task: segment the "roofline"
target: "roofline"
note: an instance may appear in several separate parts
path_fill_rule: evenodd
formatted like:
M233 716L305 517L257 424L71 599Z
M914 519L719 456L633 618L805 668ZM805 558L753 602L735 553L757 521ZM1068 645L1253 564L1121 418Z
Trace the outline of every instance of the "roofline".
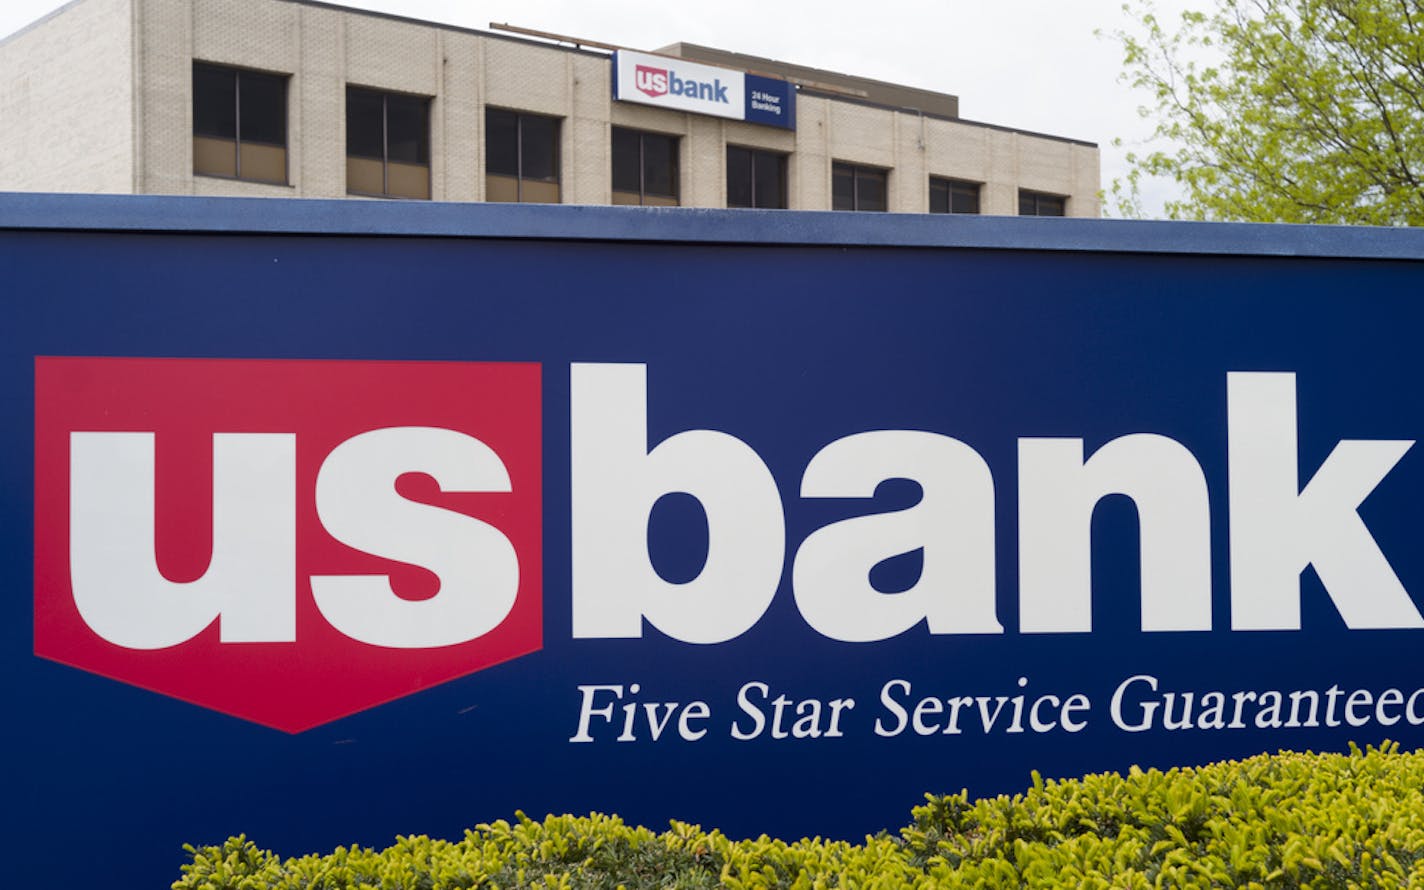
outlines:
M353 7L322 0L279 0L279 2L392 21L541 47L599 58L609 58L608 52L566 46L536 39L396 14ZM68 0L70 1L10 34L0 39L1 46L88 0Z
M546 48L599 58L609 58L609 52L567 46L527 37L520 37L505 33L457 25L379 11L357 8L320 0L278 0L286 3L323 9L450 31Z
M982 122L959 117L952 117L918 109L849 96L822 92L810 87L798 87L797 94L863 106L921 116L930 119L1028 136L1097 149L1100 145L1094 142L1007 126Z
M66 12L84 2L86 0L71 0L56 8L5 36L0 38L0 46L3 46L15 39L33 30L48 21Z
M1107 220L1097 219L672 208L256 198L0 193L0 231L101 231L147 233L377 236L792 246L846 246L1062 251L1097 253L1313 257L1424 261L1424 228Z
M378 10L365 10L352 6L343 6L339 3L326 3L322 0L278 0L286 3L349 14L410 24L481 37L486 37L539 47L544 47L596 58L608 58L607 52L576 47L566 47L559 44L527 37L518 37L498 31L489 31L427 19L419 19L394 13L384 13ZM66 4L50 11L19 30L0 38L1 46L56 17L88 0L69 0Z

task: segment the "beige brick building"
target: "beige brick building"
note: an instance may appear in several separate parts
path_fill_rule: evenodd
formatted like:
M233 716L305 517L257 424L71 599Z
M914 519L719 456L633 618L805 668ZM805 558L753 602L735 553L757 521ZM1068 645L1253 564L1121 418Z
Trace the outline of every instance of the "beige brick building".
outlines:
M632 203L876 210L1098 216L1099 152L1093 144L959 119L957 97L683 44L659 49L656 59L669 71L717 66L730 82L745 72L784 82L794 107L794 129L667 107L651 88L614 98L615 60L607 49L440 25L301 0L76 0L0 43L0 190L303 197L389 196L453 201L538 200L588 204Z

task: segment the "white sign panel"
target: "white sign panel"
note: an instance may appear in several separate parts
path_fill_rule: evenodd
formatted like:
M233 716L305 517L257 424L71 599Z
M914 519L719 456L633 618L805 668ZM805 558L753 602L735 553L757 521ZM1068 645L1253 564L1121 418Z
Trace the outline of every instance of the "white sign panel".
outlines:
M739 71L689 62L670 57L620 50L614 54L614 99L733 119L745 119L745 74Z

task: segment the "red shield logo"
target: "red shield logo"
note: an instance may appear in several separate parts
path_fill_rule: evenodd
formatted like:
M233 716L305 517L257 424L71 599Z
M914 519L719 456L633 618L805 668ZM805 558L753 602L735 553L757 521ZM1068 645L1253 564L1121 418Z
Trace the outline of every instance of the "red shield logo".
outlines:
M538 364L77 358L41 358L36 361L35 654L267 726L294 733L532 652L541 648L541 532L540 371Z
M638 90L651 97L656 97L664 95L668 92L668 70L641 65L637 65L635 71L635 84Z

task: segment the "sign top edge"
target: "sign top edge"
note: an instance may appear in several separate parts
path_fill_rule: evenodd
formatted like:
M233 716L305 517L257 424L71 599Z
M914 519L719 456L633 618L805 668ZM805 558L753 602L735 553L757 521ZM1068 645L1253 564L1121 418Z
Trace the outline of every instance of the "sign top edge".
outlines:
M0 192L0 231L55 231L218 234L284 234L650 242L763 246L854 246L1242 256L1286 256L1424 261L1424 228L1133 220L819 211L625 207L594 205L539 205L326 199L64 194Z

